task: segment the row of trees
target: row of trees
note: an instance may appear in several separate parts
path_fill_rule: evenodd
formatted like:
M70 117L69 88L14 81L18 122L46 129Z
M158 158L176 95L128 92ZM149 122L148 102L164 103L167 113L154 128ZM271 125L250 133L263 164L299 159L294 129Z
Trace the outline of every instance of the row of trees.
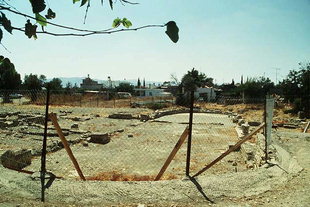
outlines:
M244 84L242 80L240 85L235 84L233 80L231 84L224 84L220 86L216 86L223 91L222 95L226 96L249 99L253 100L258 99L262 100L268 94L272 95L274 94L278 95L283 98L285 102L292 103L294 108L290 112L296 113L299 111L303 111L306 117L310 117L310 62L305 63L299 63L299 70L291 70L285 79L284 79L277 84L275 84L268 78L263 77L255 78L248 78ZM195 91L197 87L206 86L213 86L213 78L208 78L205 74L201 73L194 69L193 69L183 76L180 86L180 88L183 88L185 92L185 96L181 93L178 97L177 102L180 102L182 104L188 104L189 102L188 92Z
M19 89L30 90L42 90L43 87L45 87L49 86L51 90L59 90L63 89L62 85L62 81L58 78L53 78L52 80L48 81L47 82L46 76L42 75L38 75L30 73L29 75L25 75L24 80L24 81L21 80L21 76L20 75L16 70L14 64L9 60L11 59L0 56L0 89L9 90L15 90Z

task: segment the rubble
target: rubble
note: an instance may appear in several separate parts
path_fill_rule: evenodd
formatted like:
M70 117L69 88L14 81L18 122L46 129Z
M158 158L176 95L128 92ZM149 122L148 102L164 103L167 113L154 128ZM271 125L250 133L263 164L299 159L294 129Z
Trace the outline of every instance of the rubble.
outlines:
M31 159L32 157L31 150L20 150L16 151L8 150L2 154L0 158L1 162L1 164L5 167L15 169L22 169L27 166L31 164Z
M106 144L110 142L111 138L110 140L110 137L108 133L100 134L102 133L93 133L95 134L91 134L89 137L88 141L94 143L102 144Z

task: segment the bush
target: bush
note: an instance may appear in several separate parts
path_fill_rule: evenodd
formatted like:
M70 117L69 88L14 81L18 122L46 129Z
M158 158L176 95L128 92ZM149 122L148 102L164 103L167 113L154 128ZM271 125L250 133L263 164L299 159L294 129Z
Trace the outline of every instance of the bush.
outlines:
M190 97L183 94L178 94L177 98L176 99L176 105L187 107L190 107Z
M146 104L146 107L150 109L156 110L169 107L169 104L165 103L150 103Z

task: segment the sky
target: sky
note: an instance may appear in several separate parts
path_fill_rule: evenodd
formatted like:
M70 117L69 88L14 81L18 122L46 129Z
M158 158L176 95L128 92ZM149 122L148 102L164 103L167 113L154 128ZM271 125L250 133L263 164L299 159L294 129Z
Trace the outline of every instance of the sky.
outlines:
M81 7L71 1L47 0L48 5L56 14L56 19L52 20L53 23L81 28L97 30L111 28L113 19L125 17L131 21L134 27L152 24L163 24L172 20L176 22L180 30L178 43L173 43L165 33L165 28L152 28L131 32L124 32L107 35L98 35L86 37L57 37L39 34L37 40L30 39L21 32L13 30L13 36L4 31L2 43L10 52L0 46L1 54L9 58L15 65L16 70L23 76L27 74L45 74L47 78L60 77L86 77L88 73L91 78L106 80L109 75L112 80L144 79L148 81L170 81L172 74L180 80L187 71L194 68L212 78L218 83L240 82L240 76L251 77L265 76L274 81L284 79L290 70L298 68L298 62L310 61L310 0L259 0L197 0L193 1L177 0L136 0L140 5L123 5L117 2L112 11L109 7L108 0L102 7L99 0L92 0L85 25L83 21L86 7ZM6 1L22 12L33 16L30 4L26 1ZM6 12L6 16L11 20L13 26L24 26L26 18ZM69 32L49 25L44 30L52 32Z

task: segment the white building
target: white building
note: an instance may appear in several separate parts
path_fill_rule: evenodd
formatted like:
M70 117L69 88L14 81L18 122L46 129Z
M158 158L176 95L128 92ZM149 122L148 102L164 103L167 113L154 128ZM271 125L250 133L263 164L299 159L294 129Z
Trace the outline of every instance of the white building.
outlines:
M151 96L156 97L171 96L172 94L168 92L165 92L164 89L152 88L136 88L134 89L136 93L137 95L138 93L138 96L144 97Z
M206 101L208 101L215 100L216 96L216 95L215 91L213 87L206 87L202 88L197 88L194 94L195 98L202 98Z

